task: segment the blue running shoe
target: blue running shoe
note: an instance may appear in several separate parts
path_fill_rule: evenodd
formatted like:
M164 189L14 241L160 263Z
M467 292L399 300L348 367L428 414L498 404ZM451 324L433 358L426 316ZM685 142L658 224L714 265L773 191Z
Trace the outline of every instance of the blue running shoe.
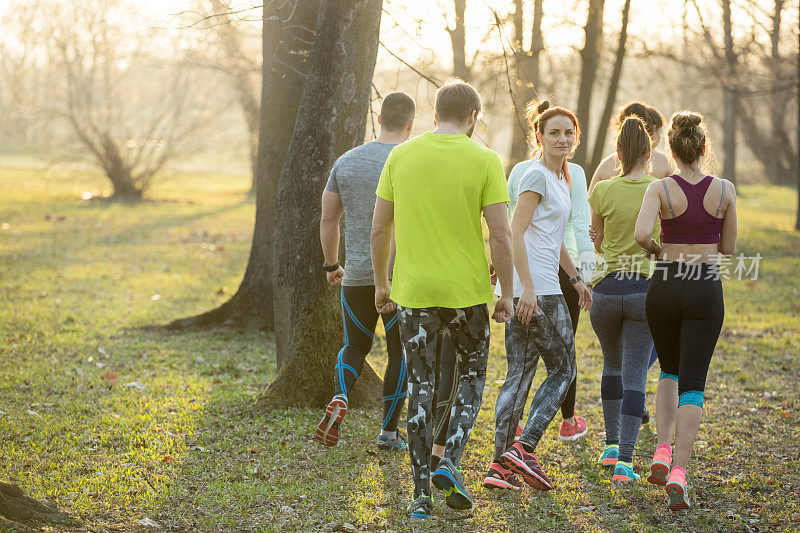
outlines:
M445 503L451 508L458 510L464 510L469 509L473 506L471 497L466 488L463 481L463 473L458 469L456 469L449 458L442 458L438 465L437 469L433 472L431 480L434 486L445 492Z
M612 481L627 482L631 481L635 482L639 480L640 476L633 471L632 463L628 463L621 461L617 461L615 466L614 473L612 477Z
M433 507L432 501L430 497L423 495L421 495L414 500L409 506L407 510L409 517L421 520L426 520L430 517Z
M611 467L615 466L618 460L619 452L619 446L615 444L610 445L606 445L603 450L597 462L604 467Z
M395 439L393 440L383 435L378 435L376 443L376 447L381 450L390 451L403 451L408 449L407 443L398 432Z

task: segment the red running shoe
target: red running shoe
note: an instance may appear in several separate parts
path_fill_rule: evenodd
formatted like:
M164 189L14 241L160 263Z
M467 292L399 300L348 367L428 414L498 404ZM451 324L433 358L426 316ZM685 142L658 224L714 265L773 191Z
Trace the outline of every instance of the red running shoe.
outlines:
M331 401L327 407L324 415L315 432L314 439L328 448L337 444L339 437L339 427L347 411L347 404L346 399L340 396L336 396Z
M562 420L559 431L559 441L575 441L585 436L588 430L586 420L582 417L576 416L574 425L569 424L566 420Z
M535 454L527 452L523 447L521 443L517 442L508 451L503 454L498 462L499 465L519 475L528 485L541 490L549 490L553 488L552 483L542 469Z
M518 424L516 427L515 437L514 438L514 442L517 442L521 436L523 432L523 427Z
M487 488L498 488L514 490L520 490L522 487L522 483L513 472L505 468L496 462L490 464L487 475L482 485Z

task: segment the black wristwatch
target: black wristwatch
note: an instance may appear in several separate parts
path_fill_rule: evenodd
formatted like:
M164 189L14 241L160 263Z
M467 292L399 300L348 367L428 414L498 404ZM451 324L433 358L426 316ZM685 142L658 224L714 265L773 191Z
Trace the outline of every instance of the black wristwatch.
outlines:
M575 284L583 280L580 273L578 273L576 277L572 278L569 279L570 284L574 285Z
M329 265L324 261L322 266L325 271L328 272L333 272L337 270L340 266L338 262L333 265Z

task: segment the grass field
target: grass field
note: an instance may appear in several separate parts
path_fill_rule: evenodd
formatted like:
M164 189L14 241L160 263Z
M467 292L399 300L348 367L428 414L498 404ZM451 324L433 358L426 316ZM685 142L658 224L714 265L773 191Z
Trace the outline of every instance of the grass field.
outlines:
M381 415L376 411L349 411L339 446L325 451L311 440L320 412L306 409L252 416L248 407L276 370L271 335L220 330L172 334L145 328L209 308L231 296L243 274L255 208L247 197L248 179L241 175L177 176L154 187L149 200L137 205L81 200L82 192L107 188L101 178L89 173L0 169L0 480L14 480L35 497L54 502L83 521L77 530L144 530L143 519L173 530L512 531L559 530L612 531L767 531L800 529L800 281L800 234L793 231L796 190L750 185L740 189L740 252L763 255L758 281L726 281L726 322L711 369L705 414L690 472L694 509L680 513L666 512L664 492L646 483L617 488L595 464L603 433L598 383L603 359L585 313L577 337L579 369L578 410L589 422L589 437L573 445L559 444L554 423L540 445L540 457L558 488L545 495L527 489L515 494L488 493L480 484L491 455L494 404L505 370L501 327L494 327L484 404L462 464L477 505L470 514L456 513L436 501L436 519L422 525L410 523L404 514L411 487L407 456L381 454L372 446ZM652 424L643 428L634 462L645 469L655 439ZM384 356L377 347L369 357L380 368ZM654 393L657 371L651 372L647 393Z

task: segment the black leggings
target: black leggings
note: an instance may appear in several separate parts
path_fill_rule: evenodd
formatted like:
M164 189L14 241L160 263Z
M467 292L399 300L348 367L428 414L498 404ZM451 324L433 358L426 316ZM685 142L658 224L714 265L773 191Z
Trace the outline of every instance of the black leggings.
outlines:
M569 283L569 275L559 266L559 280L562 293L567 304L568 311L572 322L573 337L576 335L580 313L579 300L579 295L571 283ZM564 400L561 405L562 417L565 419L573 417L575 413L577 373L577 356L575 377L570 385Z
M335 394L346 397L358 378L363 366L365 358L371 349L378 317L375 305L375 295L374 286L342 286L341 291L341 300L345 339L345 344L338 355L334 373ZM398 419L407 395L406 367L399 335L398 316L396 312L381 315L386 333L388 360L383 382L383 396L384 414L381 428L386 431L396 431Z
M692 264L664 261L659 261L649 283L646 301L647 320L654 341L663 376L678 380L678 394L692 393L700 398L700 406L710 363L721 329L724 317L724 303L722 286L716 265L708 263ZM696 403L682 398L680 403Z

